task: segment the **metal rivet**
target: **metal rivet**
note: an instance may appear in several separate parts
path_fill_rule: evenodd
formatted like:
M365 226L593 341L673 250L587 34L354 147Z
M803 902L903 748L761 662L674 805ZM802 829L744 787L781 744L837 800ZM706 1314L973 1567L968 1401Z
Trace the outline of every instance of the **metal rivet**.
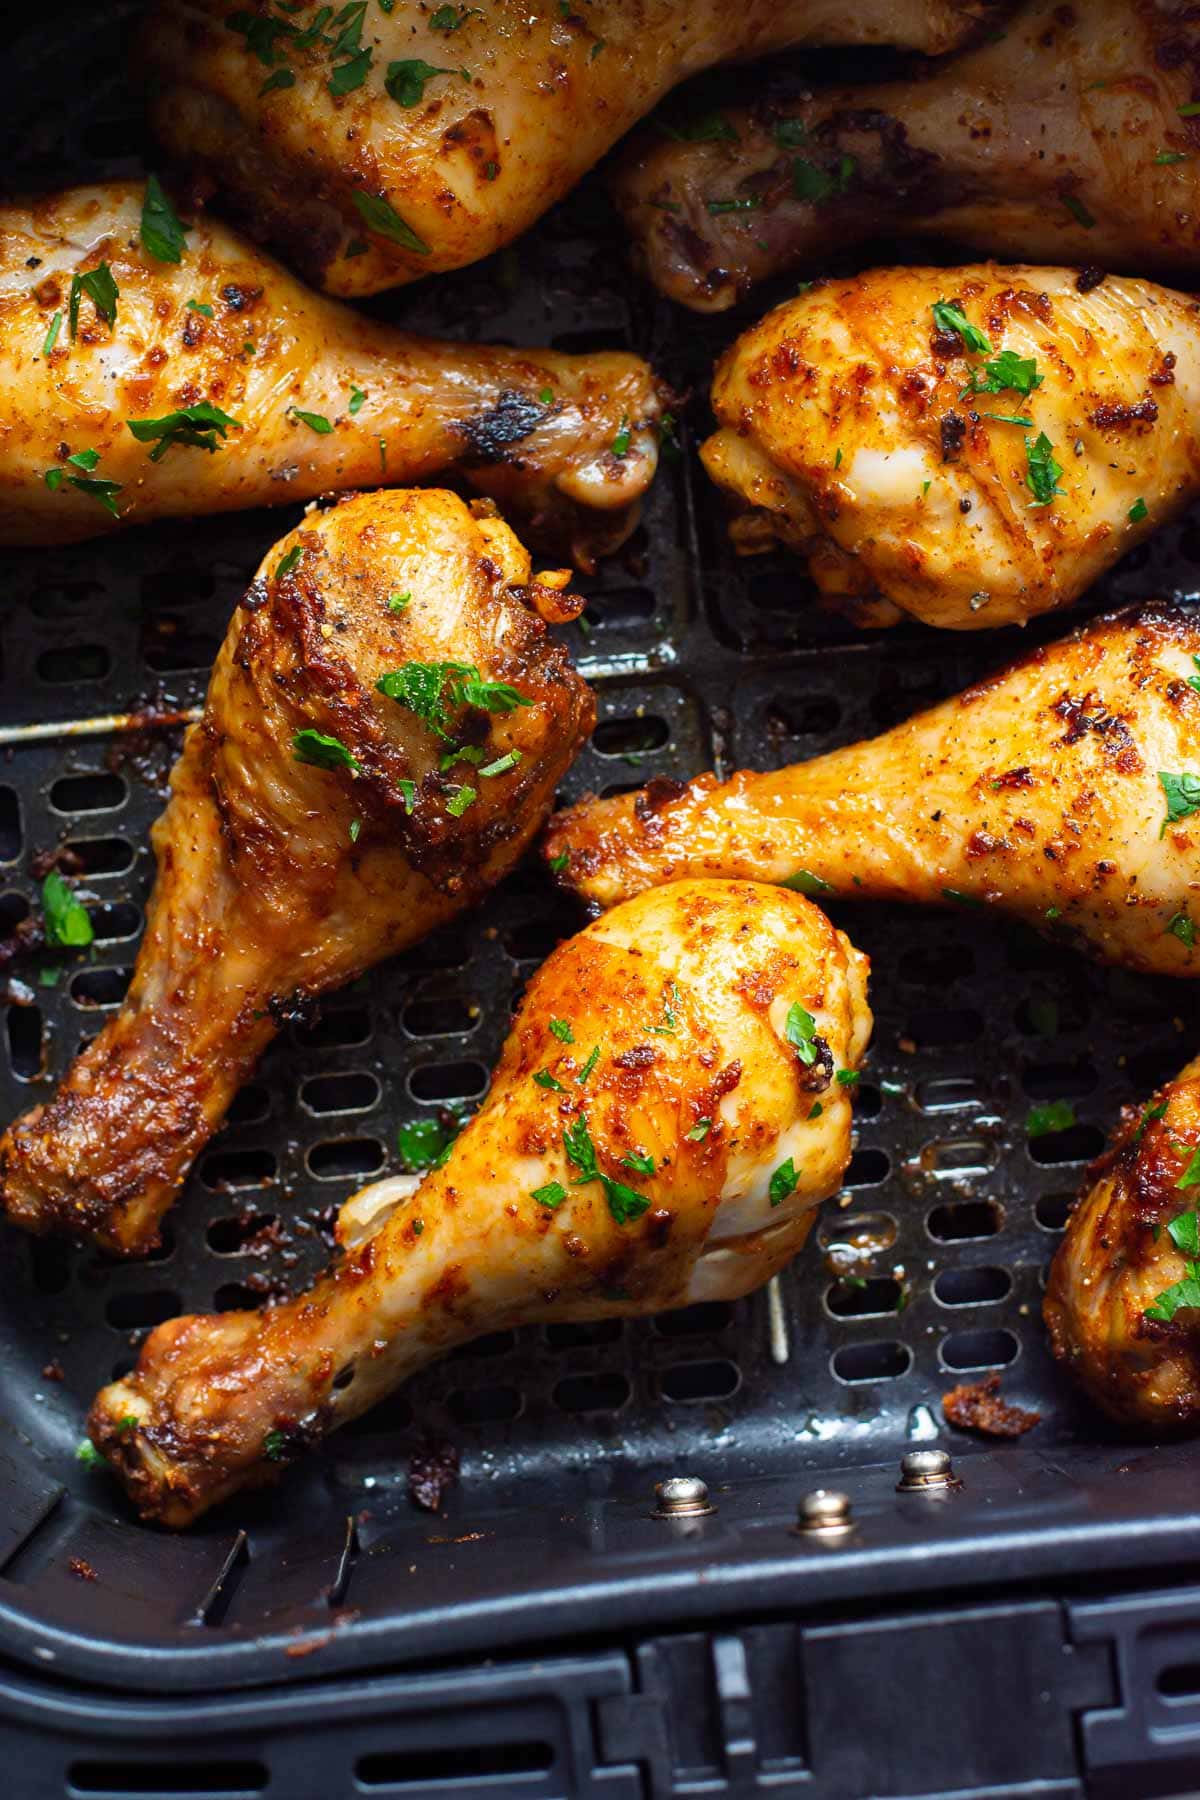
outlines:
M944 1489L954 1483L953 1465L950 1455L944 1449L926 1448L910 1450L902 1457L900 1465L900 1480L897 1485L897 1491L904 1492L923 1490Z
M851 1502L846 1494L838 1490L816 1489L805 1495L799 1505L797 1529L806 1534L821 1535L833 1535L845 1533L853 1527Z
M655 1490L657 1504L654 1511L653 1517L675 1519L701 1516L714 1513L717 1509L710 1501L707 1485L701 1478L690 1476L675 1476L657 1483Z

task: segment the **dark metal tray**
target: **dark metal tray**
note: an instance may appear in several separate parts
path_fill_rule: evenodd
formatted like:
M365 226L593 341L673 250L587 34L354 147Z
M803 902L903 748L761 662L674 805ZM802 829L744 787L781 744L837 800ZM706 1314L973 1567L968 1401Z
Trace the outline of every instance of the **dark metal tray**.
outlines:
M478 1101L522 981L578 919L532 868L511 880L481 912L323 1006L319 1020L278 1042L195 1171L158 1255L139 1265L9 1234L0 1268L0 1660L39 1672L13 1679L0 1706L37 1719L30 1679L174 1693L311 1680L330 1674L734 1620L933 1598L1015 1582L1105 1594L1137 1569L1153 1582L1196 1553L1198 1451L1120 1443L1071 1394L1048 1360L1040 1319L1041 1286L1082 1170L1120 1108L1184 1062L1200 1037L1197 989L1098 970L998 919L838 906L834 914L873 959L874 1046L857 1107L857 1151L812 1243L772 1292L645 1321L500 1333L457 1352L347 1431L276 1493L239 1502L181 1538L139 1527L111 1483L74 1460L86 1405L98 1383L129 1367L145 1330L176 1311L245 1305L300 1282L327 1257L331 1214L356 1185L396 1166L397 1125L449 1103ZM865 637L818 611L795 561L734 559L694 451L712 358L740 323L680 316L628 276L600 184L593 179L528 238L486 264L376 302L379 313L439 335L638 349L691 399L681 460L664 468L635 541L588 586L590 625L566 635L598 695L600 722L565 797L711 766L777 765L877 731L1064 626L1044 619L1026 635L937 636L914 626ZM36 858L66 843L84 870L98 942L51 987L39 982L48 954L17 958L0 1018L0 1117L41 1099L125 991L152 871L146 837L179 736L170 730L69 735L69 724L134 707L196 704L230 612L263 548L294 521L290 509L148 530L100 545L5 555L0 613L0 726L53 722L63 734L0 752L0 931L10 932L37 902ZM14 187L137 173L147 151L122 71L128 8L107 7L32 25L7 51L0 141ZM953 1445L965 1486L943 1505L895 1495L898 1456L940 1429L940 1394L958 1379L994 1369L1043 1422L1021 1446ZM1113 574L1091 604L1197 589L1196 521L1166 530ZM801 1493L834 1477L853 1499L859 1528L839 1546L807 1544L788 1530ZM417 1512L406 1495L409 1457L428 1440L457 1445L463 1474L439 1518ZM654 1480L679 1471L705 1476L721 1510L688 1533L649 1518ZM1077 1126L1031 1144L1024 1125L1030 1105L1062 1096L1075 1103ZM859 1232L878 1245L856 1281L838 1279L835 1246Z

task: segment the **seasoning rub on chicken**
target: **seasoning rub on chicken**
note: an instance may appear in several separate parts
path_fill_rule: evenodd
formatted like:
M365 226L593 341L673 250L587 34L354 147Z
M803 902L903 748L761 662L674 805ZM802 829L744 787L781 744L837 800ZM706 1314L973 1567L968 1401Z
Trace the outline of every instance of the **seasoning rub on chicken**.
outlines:
M557 785L593 726L593 697L533 610L568 618L580 603L531 581L529 557L505 523L432 488L356 497L310 517L269 552L234 617L214 670L202 719L190 730L172 777L170 802L152 831L159 872L131 985L120 1011L71 1067L56 1095L15 1122L0 1141L0 1202L12 1221L34 1232L65 1231L126 1255L147 1250L190 1165L280 1026L324 992L348 982L474 902L514 865L547 814Z
M159 183L86 187L0 210L0 544L55 545L150 520L301 501L331 491L413 482L452 470L523 522L537 540L591 551L621 541L655 470L660 407L651 370L638 358L620 351L580 355L443 342L410 336L307 291L274 261L208 215L178 214Z
M638 897L559 946L528 986L483 1107L413 1194L404 1180L382 1181L352 1197L338 1217L344 1256L307 1294L260 1311L173 1319L149 1335L133 1373L99 1393L88 1427L145 1517L182 1526L242 1486L267 1479L335 1427L370 1407L423 1364L474 1336L524 1323L639 1315L710 1298L733 1299L763 1284L803 1245L817 1204L837 1188L850 1154L851 1094L870 1031L865 958L805 899L785 891L746 883L684 882Z
M969 630L1016 622L1071 603L1099 575L1200 492L1200 304L1149 283L1056 269L984 264L969 267L887 269L827 282L776 308L732 345L718 366L711 396L719 427L701 449L706 470L741 509L730 528L736 548L749 554L783 542L804 556L822 597L871 625L891 624L905 612L931 625Z
M554 818L543 849L559 880L596 906L610 906L657 883L706 875L788 883L809 894L999 909L1106 962L1150 973L1200 976L1200 611L1158 602L1102 619L881 735L776 772L655 782L638 793L584 801Z

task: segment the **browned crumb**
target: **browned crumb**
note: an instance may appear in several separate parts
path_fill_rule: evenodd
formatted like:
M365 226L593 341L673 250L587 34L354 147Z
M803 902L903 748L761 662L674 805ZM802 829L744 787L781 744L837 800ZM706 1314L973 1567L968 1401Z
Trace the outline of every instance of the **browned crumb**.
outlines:
M942 1403L944 1415L949 1424L960 1429L975 1430L989 1436L1004 1438L1017 1438L1040 1423L1040 1413L1023 1409L1005 1401L1000 1394L1001 1380L999 1374L993 1374L976 1382L960 1384L944 1395Z
M78 1579L90 1582L98 1580L97 1574L93 1567L85 1560L77 1556L71 1556L68 1566L72 1574Z
M44 1365L41 1372L43 1379L61 1383L64 1379L64 1371L61 1364L56 1358Z
M446 1494L458 1479L459 1457L456 1447L446 1442L429 1443L412 1455L408 1471L408 1492L414 1504L426 1511L437 1513Z

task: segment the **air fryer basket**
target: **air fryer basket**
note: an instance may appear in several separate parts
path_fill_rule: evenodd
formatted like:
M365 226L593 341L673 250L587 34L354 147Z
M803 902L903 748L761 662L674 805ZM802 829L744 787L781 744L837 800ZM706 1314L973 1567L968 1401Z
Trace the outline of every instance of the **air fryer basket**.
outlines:
M396 1166L400 1123L481 1096L522 981L579 918L530 867L475 914L328 1003L274 1046L194 1172L157 1256L135 1265L8 1233L0 1278L0 1648L7 1659L80 1681L180 1689L265 1683L614 1631L993 1583L1168 1567L1195 1549L1197 1453L1116 1442L1051 1367L1039 1318L1043 1280L1082 1170L1124 1104L1176 1069L1200 1042L1196 988L1098 970L987 913L832 908L873 962L874 1045L856 1108L857 1145L844 1190L775 1292L635 1323L535 1328L483 1338L430 1369L269 1494L233 1504L182 1538L138 1526L110 1480L75 1461L86 1404L98 1383L129 1367L147 1327L178 1311L247 1305L300 1282L327 1257L331 1213L358 1184ZM875 732L1067 625L1053 618L1018 634L858 633L816 610L797 562L734 559L695 454L710 363L738 322L685 317L628 276L599 184L591 181L530 236L484 265L384 298L377 311L433 334L640 350L691 400L681 459L664 467L634 543L588 584L590 625L566 636L597 692L600 724L565 788L567 798L712 766L778 765ZM66 844L83 871L97 944L86 958L23 953L11 965L0 1030L0 1114L6 1119L43 1097L125 991L152 871L146 838L180 734L162 725L70 735L72 721L194 706L230 613L263 549L295 521L288 510L145 530L96 545L5 555L0 609L0 723L59 723L62 734L11 746L0 759L0 925L7 934L37 905L37 858ZM32 23L6 51L2 165L13 188L137 174L148 152L123 67L130 7L110 5ZM943 1506L916 1510L894 1492L898 1456L941 1430L940 1394L957 1380L993 1370L1043 1421L1020 1446L952 1445L965 1487ZM1095 605L1196 588L1197 526L1165 529L1106 581ZM787 1530L802 1492L833 1479L852 1495L860 1529L839 1548L807 1544ZM686 1535L649 1517L655 1479L684 1471L707 1479L720 1511ZM461 1453L461 1479L435 1518L410 1504L406 1472L415 1450L449 1442ZM1031 1143L1028 1108L1064 1096L1079 1123ZM838 1278L836 1246L855 1237L875 1247L850 1281Z

